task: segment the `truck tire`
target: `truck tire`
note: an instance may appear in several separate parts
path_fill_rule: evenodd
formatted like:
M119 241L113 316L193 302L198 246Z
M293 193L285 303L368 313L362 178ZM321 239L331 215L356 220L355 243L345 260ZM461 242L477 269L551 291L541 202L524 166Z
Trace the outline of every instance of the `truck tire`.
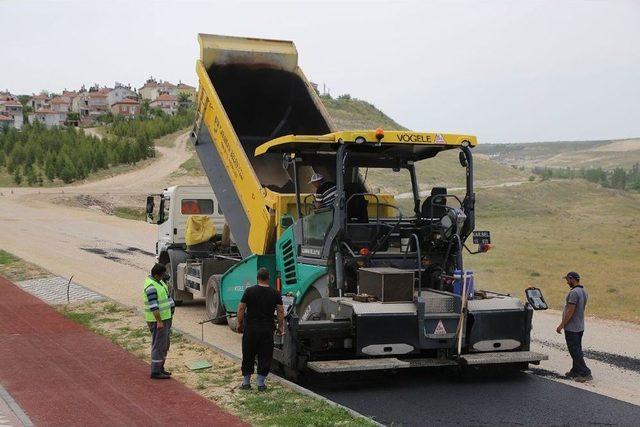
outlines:
M219 281L220 277L217 275L213 275L208 278L206 289L206 297L205 302L207 314L209 319L213 319L211 323L218 324L223 324L227 322L227 320L225 316L226 312L220 299L219 286Z
M183 251L174 249L168 249L169 263L167 269L170 275L169 284L170 296L174 299L176 306L182 305L183 301L193 299L192 295L188 292L181 291L177 289L177 285L175 281L177 277L177 268L178 264L185 262L188 256Z

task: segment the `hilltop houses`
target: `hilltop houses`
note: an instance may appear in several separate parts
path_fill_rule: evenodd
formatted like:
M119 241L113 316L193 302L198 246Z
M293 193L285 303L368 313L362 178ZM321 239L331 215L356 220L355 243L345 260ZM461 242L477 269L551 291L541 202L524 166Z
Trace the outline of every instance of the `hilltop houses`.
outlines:
M87 90L84 85L79 91L65 90L61 93L51 94L45 92L22 98L22 104L16 96L7 91L0 91L0 128L9 127L22 128L25 115L30 123L39 122L48 127L69 125L90 124L106 113L116 115L131 119L140 116L143 102L151 108L159 109L167 114L176 114L179 108L195 102L197 92L195 87L179 82L175 84L165 81L149 78L142 87L137 90L131 86L116 82L113 87L102 87L95 85Z

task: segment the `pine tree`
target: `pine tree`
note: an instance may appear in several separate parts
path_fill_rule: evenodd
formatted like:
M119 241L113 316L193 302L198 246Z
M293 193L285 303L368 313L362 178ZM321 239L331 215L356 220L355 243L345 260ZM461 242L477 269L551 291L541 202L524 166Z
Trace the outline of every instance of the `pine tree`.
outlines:
M25 173L26 178L27 180L27 184L30 186L34 186L37 182L37 177L33 169L34 168L28 168L28 169Z
M54 180L56 174L55 165L55 155L50 155L52 156L48 156L45 162L45 174L48 180L51 182Z
M77 177L77 173L76 169L73 164L69 158L65 156L64 161L64 165L60 177L65 183L70 183L74 181Z
M13 175L13 179L15 183L19 186L22 182L22 176L19 168L16 168L14 173Z

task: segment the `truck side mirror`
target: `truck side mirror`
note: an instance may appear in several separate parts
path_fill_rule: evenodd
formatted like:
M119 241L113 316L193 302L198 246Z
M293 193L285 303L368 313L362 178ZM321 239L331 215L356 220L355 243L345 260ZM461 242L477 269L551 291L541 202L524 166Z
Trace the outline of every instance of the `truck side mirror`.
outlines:
M543 297L542 292L539 288L534 287L530 287L525 290L525 293L527 300L534 310L545 310L549 308Z
M467 167L468 164L467 159L465 153L461 151L459 154L459 161L461 166L463 167Z
M154 211L155 207L154 196L151 195L146 197L146 221L149 223L153 224L157 224L158 223L157 219L154 218Z

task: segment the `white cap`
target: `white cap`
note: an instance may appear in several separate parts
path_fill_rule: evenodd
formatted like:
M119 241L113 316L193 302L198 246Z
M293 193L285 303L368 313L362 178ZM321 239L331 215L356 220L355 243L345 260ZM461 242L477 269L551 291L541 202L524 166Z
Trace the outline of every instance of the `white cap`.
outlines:
M311 178L309 182L310 183L321 181L324 179L323 175L319 173L314 173Z

